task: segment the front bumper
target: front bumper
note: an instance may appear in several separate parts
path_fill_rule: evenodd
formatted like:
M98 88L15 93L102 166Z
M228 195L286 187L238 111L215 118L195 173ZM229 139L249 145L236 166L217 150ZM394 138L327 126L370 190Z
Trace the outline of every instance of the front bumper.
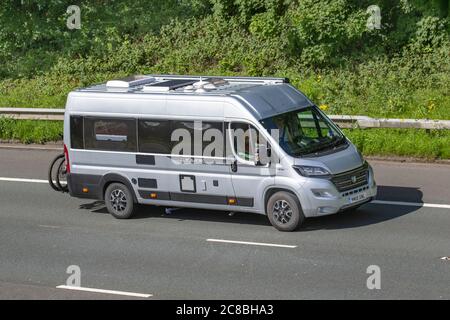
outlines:
M303 211L306 217L315 217L333 214L358 207L373 200L377 194L377 185L370 186L366 185L363 190L359 191L357 190L362 188L357 188L352 196L344 196L335 189L332 197L316 197L313 192L309 190L311 196L309 198L308 205L302 204Z
M377 194L377 187L373 179L369 179L368 184L340 193L331 181L323 179L312 179L301 187L303 196L302 207L305 217L315 217L333 214L358 207L373 200Z

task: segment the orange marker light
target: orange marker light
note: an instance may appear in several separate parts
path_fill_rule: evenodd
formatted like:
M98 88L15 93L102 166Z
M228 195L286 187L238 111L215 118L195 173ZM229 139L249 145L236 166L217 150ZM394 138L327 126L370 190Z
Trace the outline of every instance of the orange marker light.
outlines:
M82 189L83 194L84 193L88 193L89 191L89 189L85 187Z
M228 204L231 205L235 205L236 203L236 199L234 198L228 198Z
M155 193L151 193L150 196L150 198L154 199L157 198L157 194Z

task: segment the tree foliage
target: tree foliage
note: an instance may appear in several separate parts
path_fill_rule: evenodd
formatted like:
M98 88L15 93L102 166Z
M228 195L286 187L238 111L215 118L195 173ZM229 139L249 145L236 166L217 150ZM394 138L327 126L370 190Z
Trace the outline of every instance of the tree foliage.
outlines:
M0 106L63 106L68 92L74 88L116 77L137 73L217 74L263 76L268 75L287 76L319 105L323 105L327 112L381 116L433 118L450 118L449 0L186 0L138 0L131 2L123 0L82 0L78 1L48 0L2 0L0 7ZM81 9L81 30L69 30L66 26L68 4L77 4ZM369 15L367 8L375 3L381 10L381 28L370 29L366 26Z
M0 77L11 77L32 76L37 73L48 70L57 60L59 56L77 57L91 55L101 55L106 53L108 48L119 46L125 38L139 39L146 34L157 33L162 25L166 24L174 17L186 17L191 15L190 5L173 0L137 1L109 0L45 0L1 0L0 5L0 60L5 62L0 68ZM78 5L81 10L81 18L82 28L78 30L68 30L66 23L68 17L67 8L71 5Z

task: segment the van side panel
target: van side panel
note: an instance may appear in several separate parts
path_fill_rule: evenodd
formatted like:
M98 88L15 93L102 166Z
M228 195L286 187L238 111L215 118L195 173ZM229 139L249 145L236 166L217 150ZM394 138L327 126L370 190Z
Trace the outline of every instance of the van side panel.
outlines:
M212 208L225 210L230 208L227 201L236 197L232 184L229 166L221 156L219 161L206 161L199 159L172 156L168 154L160 154L144 153L137 149L133 152L127 151L92 150L92 148L76 149L69 147L71 166L70 189L73 196L85 198L103 199L103 194L109 180L105 184L104 177L114 175L125 184L129 185L139 203L180 206L201 207L207 205ZM170 101L167 107L165 100L158 100L164 107L159 106L153 101L152 111L156 109L155 115L146 113L134 113L145 104L151 104L141 99L136 102L132 99L107 99L103 97L89 98L83 97L75 101L71 100L66 113L67 123L70 124L70 115L84 116L84 120L93 118L118 119L135 119L135 121L149 119L162 119L174 121L178 119L189 121L200 120L207 122L212 121L223 123L222 101L192 101L188 102L180 100ZM237 199L237 204L233 208L242 208L246 210L254 210L254 202L242 196ZM100 107L117 111L122 103L122 113L94 111ZM70 147L70 125L66 125L65 138ZM89 144L85 133L85 147ZM198 117L200 113L210 117ZM206 112L208 108L214 112ZM166 107L172 110L167 112ZM124 113L128 110L133 112Z

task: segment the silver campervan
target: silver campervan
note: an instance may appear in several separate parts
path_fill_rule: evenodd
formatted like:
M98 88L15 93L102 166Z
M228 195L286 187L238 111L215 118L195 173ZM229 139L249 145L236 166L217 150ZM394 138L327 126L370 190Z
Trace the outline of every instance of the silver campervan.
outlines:
M366 162L356 148L333 122L303 94L282 78L227 77L148 75L129 77L73 91L68 95L64 124L64 149L66 158L67 178L70 195L76 197L104 200L108 211L116 218L131 218L137 203L171 207L186 207L266 214L274 227L283 231L291 231L301 225L305 218L332 214L357 207L372 200L377 190L371 166Z

